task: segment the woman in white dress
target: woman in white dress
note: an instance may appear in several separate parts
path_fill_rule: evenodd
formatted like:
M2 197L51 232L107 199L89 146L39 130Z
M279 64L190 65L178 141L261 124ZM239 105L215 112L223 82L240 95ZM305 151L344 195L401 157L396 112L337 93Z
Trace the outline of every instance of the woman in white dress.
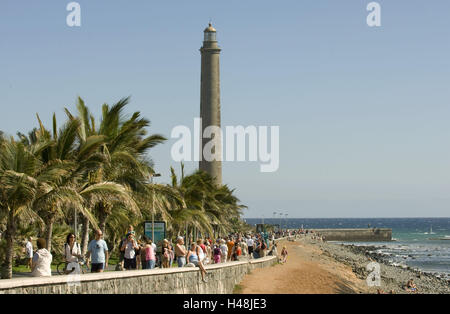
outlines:
M80 272L80 264L78 263L81 258L82 260L82 254L80 246L80 244L76 242L76 238L75 234L71 233L69 233L66 239L66 243L64 245L64 255L67 266L66 267L66 272L69 273L79 274Z

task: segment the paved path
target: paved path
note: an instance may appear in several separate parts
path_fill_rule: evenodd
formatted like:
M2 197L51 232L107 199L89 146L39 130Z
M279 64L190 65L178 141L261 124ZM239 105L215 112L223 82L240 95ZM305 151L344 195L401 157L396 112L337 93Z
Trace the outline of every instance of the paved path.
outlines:
M306 243L301 240L294 241L296 242L282 241L277 245L279 255L284 244L288 250L288 258L286 264L279 264L274 266L269 269L254 269L251 274L246 275L240 285L242 289L240 292L244 294L329 294L352 293L363 293L367 292L367 286L365 282L355 276L350 267L341 264L324 255L316 246Z

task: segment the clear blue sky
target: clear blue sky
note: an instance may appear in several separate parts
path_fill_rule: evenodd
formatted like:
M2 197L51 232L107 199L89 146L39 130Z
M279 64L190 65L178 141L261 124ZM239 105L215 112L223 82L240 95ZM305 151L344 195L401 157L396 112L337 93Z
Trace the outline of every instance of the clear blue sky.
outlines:
M128 112L138 110L153 122L150 131L168 136L175 125L192 126L194 117L199 116L200 58L203 30L211 18L218 31L219 43L223 50L221 57L222 125L280 125L280 169L274 173L260 173L257 163L223 163L224 182L237 189L237 195L248 207L245 217L272 217L273 210L281 210L291 217L378 217L450 216L450 4L448 0L422 1L378 1L382 8L382 28L369 28L366 23L368 0L340 1L267 1L263 0L181 1L164 1L136 0L131 1L81 0L82 25L79 29L66 26L68 0L1 0L0 5L0 88L1 102L0 129L10 134L28 131L36 125L35 112L49 125L52 112L63 122L63 106L73 110L76 97L80 95L98 116L102 102L112 103L125 96L133 96ZM151 152L157 171L162 173L161 182L168 182L169 166L180 167L169 158L172 140ZM193 171L198 164L187 163L188 170Z

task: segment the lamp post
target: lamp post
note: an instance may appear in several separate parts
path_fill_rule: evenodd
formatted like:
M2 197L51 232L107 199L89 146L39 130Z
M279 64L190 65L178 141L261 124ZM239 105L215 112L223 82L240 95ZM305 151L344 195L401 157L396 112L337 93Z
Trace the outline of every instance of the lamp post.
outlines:
M282 229L282 214L283 216L282 212L279 213L280 217L280 232Z
M286 231L288 229L287 226L287 220L288 214L285 214L285 221Z
M275 221L277 212L274 211L273 214L273 224L275 227L276 221L276 219Z
M150 175L150 178L153 190L152 201L152 239L153 243L155 243L154 234L154 222L155 204L155 192L153 186L153 177L159 177L162 175L159 173L154 173Z

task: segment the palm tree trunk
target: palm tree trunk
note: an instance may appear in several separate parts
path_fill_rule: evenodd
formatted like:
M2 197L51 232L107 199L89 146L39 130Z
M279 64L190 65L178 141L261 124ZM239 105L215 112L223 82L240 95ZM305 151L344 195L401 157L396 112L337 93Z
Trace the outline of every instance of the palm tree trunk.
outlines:
M117 240L116 242L117 236L114 232L113 234L113 237L111 241L111 245L110 252L115 252L117 245Z
M97 204L96 208L98 215L99 227L103 234L103 239L106 239L106 222L108 215L107 213L107 209L106 205L101 202Z
M50 252L51 252L51 247L52 235L54 220L54 216L50 216L47 221L46 224L46 245L47 245L46 249Z
M16 231L15 221L13 212L10 208L8 216L7 227L5 234L6 244L6 255L2 265L1 278L4 279L12 279L12 264L14 252L14 238Z
M99 227L103 234L104 239L106 236L106 223L107 215L103 212L100 213L99 222Z
M82 254L83 256L86 255L88 246L89 234L89 222L88 218L83 216L82 221L82 235L81 244Z

